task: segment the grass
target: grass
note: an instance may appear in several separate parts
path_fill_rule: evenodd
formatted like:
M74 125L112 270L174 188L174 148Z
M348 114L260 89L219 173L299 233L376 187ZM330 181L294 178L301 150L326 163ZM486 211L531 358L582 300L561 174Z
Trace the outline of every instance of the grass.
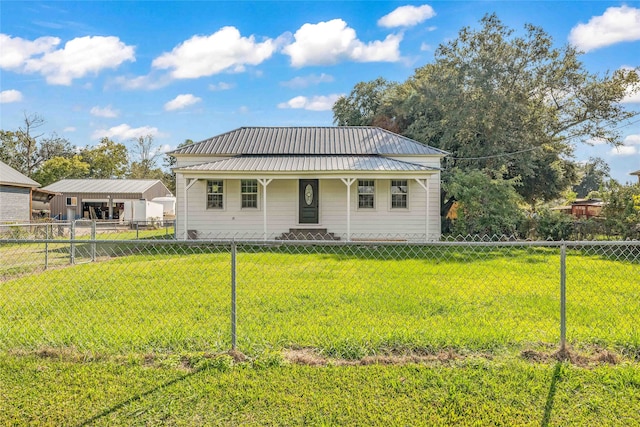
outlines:
M307 247L268 248L244 246L237 255L237 347L251 355L273 348L316 348L324 355L357 359L370 354L432 353L444 349L475 352L516 353L528 348L547 348L559 342L558 252L547 248L441 248L401 246L383 247ZM230 256L225 247L177 245L146 246L144 250L123 243L109 248L110 253L122 255L106 262L92 263L25 276L0 284L0 348L70 347L106 353L208 351L223 351L230 348ZM574 346L587 350L604 347L634 359L640 358L638 265L633 262L612 260L602 256L571 253L568 262L568 337Z
M422 247L418 246L342 247L306 246L282 247L240 246L237 256L237 333L239 353L226 354L230 346L231 257L227 247L194 242L154 245L113 242L97 245L97 262L14 276L0 283L0 425L533 425L537 426L640 425L640 362L638 258L596 250L570 251L567 263L567 302L568 336L573 349L565 362L555 357L559 332L559 254L553 248ZM0 247L4 268L7 254L18 262L29 246Z
M640 371L635 364L595 365L588 369L561 362L534 363L518 358L493 359L469 358L444 362L392 365L344 366L340 365L310 366L256 359L251 362L235 363L227 356L196 360L194 367L185 367L183 363L150 362L145 358L121 360L83 361L29 355L25 356L0 356L0 424L7 425L376 425L515 425L530 426L640 425Z

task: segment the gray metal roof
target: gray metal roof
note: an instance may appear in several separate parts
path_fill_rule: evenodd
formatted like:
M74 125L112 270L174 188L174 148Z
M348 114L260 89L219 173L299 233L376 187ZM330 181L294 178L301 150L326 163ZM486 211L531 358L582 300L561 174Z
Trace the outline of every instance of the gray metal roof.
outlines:
M629 175L636 175L640 176L640 170L637 171L629 173L631 174Z
M23 174L6 164L0 161L0 184L9 186L26 187L32 188L33 187L40 187L40 184Z
M176 170L185 171L249 172L289 172L322 171L326 172L337 171L401 171L412 172L435 171L440 169L378 156L236 156L228 159L181 168Z
M180 148L169 153L173 155L287 155L291 154L300 155L430 155L443 156L449 153L377 127L244 127Z
M49 185L43 188L46 190L63 193L142 193L161 181L159 180L145 180L123 179L65 179Z

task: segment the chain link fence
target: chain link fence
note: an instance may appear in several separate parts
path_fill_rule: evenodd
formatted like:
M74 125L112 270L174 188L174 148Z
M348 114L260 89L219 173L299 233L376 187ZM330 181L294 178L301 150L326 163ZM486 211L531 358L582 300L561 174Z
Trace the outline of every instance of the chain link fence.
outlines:
M355 358L376 354L423 354L446 351L494 353L533 350L553 351L569 346L586 352L606 349L640 361L640 242L545 242L489 241L417 243L378 241L299 241L265 240L221 241L148 239L144 240L105 240L89 237L71 239L64 234L53 239L0 239L0 351L49 347L72 347L82 351L116 354L145 352L224 351L234 348L249 355L266 350L309 349L327 356Z

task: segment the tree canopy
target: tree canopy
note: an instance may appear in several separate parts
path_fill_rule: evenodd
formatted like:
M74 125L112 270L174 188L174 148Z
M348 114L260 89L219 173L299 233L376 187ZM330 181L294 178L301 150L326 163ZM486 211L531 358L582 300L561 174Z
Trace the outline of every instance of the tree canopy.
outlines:
M456 38L439 46L435 53L434 61L416 70L413 76L403 83L391 83L381 78L356 85L349 95L339 99L334 106L334 122L339 125L377 125L449 152L450 156L444 162L443 180L449 182L454 171L481 170L494 179L519 180L516 190L533 208L537 202L555 199L577 180L576 166L572 159L574 144L580 141L597 140L616 145L622 143L618 126L639 113L627 110L620 102L631 88L638 88L639 70L619 70L601 76L588 72L580 60L580 52L570 46L554 47L552 38L540 27L526 24L523 35L517 35L493 14L482 18L479 29L463 28ZM455 199L454 193L446 192L443 196L443 214Z

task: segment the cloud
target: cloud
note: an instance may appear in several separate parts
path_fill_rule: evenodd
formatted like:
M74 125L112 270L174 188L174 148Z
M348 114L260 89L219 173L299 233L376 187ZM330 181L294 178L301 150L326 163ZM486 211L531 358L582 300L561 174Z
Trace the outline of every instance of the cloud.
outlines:
M569 42L577 48L586 52L599 48L621 42L640 40L640 10L629 6L624 5L620 7L611 7L606 10L603 15L592 17L587 24L579 24L572 29L569 35Z
M0 68L10 70L15 70L20 71L24 66L26 62L30 57L52 51L54 47L60 43L60 39L56 37L41 37L33 41L26 40L19 37L11 37L5 34L0 34L0 45L3 47L0 50Z
M610 150L610 154L616 156L627 156L634 155L638 153L638 149L634 146L630 146L622 145L624 146L615 147Z
M92 139L98 139L104 137L117 139L120 140L127 140L137 138L143 136L151 135L155 137L160 136L164 136L156 127L142 126L144 127L133 128L127 124L122 124L117 126L106 129L95 130L92 134Z
M290 56L292 66L297 67L312 65L332 65L344 60L350 60L360 62L395 62L400 59L399 44L402 39L402 35L396 35L392 34L386 37L384 41L375 41L365 44L357 38L355 30L347 26L346 22L340 19L335 19L330 21L313 24L305 24L297 30L294 36L295 41L283 48L283 53Z
M235 87L235 84L231 83L220 82L217 84L209 84L208 88L212 91L222 91L229 90Z
M420 51L430 51L432 50L432 46L428 44L423 42L420 47Z
M411 27L423 22L431 18L437 14L430 5L414 6L409 5L399 7L390 13L384 16L378 20L378 25L385 28L402 27Z
M341 94L333 94L326 96L315 96L310 98L303 96L298 96L291 99L289 101L278 104L278 108L285 109L302 109L314 111L324 111L331 110L333 106Z
M313 74L307 76L301 77L296 77L288 81L283 82L279 83L283 86L295 89L305 88L312 85L317 85L321 83L326 83L334 81L334 77L327 74L323 73L319 75Z
M156 76L152 73L148 75L135 77L130 77L120 76L115 78L112 82L126 90L155 90L166 86L173 80L168 76Z
M627 88L625 97L621 100L621 103L640 103L640 85L636 85L639 87L629 87Z
M165 103L164 107L165 111L172 111L182 109L202 101L202 99L191 94L181 94L169 102Z
M213 75L225 71L240 72L244 71L246 65L258 65L270 57L275 52L278 42L268 38L261 42L256 42L254 36L246 37L241 37L240 32L235 27L227 26L208 36L194 36L177 46L170 52L165 53L153 60L152 67L159 69L169 69L171 77L178 79L196 78Z
M609 143L606 139L597 137L595 137L587 140L586 143L593 145L604 145Z
M11 89L12 90L7 90L0 92L0 103L4 104L5 103L10 103L22 101L23 97L21 92L17 90Z
M76 127L70 126L69 127L65 127L63 130L63 132L68 133L74 132L78 129Z
M80 78L92 73L97 73L104 69L116 68L125 61L135 61L134 48L123 43L117 37L89 36L77 38L68 41L62 49L53 50L60 43L60 39L53 37L42 37L32 41L7 36L3 34L0 38L0 42L3 46L0 61L1 67L22 73L39 73L45 77L47 83L58 85L70 85L74 79Z
M103 108L96 106L92 107L90 111L90 114L97 117L111 118L115 118L119 116L119 111L117 110L112 109L110 105L108 106Z
M623 140L624 145L630 146L631 145L640 145L640 134L633 134L625 137L624 142Z

